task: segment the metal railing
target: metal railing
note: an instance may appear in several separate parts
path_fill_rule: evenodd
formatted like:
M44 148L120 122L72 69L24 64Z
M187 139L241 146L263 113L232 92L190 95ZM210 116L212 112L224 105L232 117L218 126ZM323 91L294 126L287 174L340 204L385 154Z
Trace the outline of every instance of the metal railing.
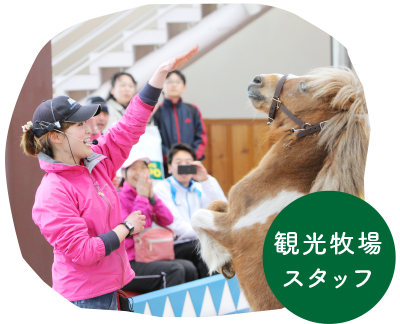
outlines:
M179 5L175 4L173 5L160 5L152 9L121 31L110 38L95 49L91 53L97 52L97 55L91 57L89 53L57 75L55 82L53 84L53 88L55 88L79 72L111 51L116 47L122 43L128 38L142 30L152 23L166 14ZM130 30L132 31L128 34L123 35L126 30ZM137 26L135 29L131 30L131 29Z
M90 41L114 25L122 19L139 8L132 8L134 9L127 10L120 12L108 19L99 26L83 37L63 51L52 59L52 65L53 67L58 64L70 55L85 45ZM54 43L53 39L51 43ZM70 28L74 28L74 26Z

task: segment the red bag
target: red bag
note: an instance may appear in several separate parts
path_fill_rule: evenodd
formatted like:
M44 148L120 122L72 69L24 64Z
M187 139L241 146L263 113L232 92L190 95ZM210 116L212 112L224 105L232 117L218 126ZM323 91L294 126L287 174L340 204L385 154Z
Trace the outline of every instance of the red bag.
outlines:
M173 243L174 239L173 237L174 235L173 231L167 228L154 228L150 227L145 229L137 235L134 236L135 248L135 260L138 262L142 262L146 263L155 261L170 260L176 259L175 258Z

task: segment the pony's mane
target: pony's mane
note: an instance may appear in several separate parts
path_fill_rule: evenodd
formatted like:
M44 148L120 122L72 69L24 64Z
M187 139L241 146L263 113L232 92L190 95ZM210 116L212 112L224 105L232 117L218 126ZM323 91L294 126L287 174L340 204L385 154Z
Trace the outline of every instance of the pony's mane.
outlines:
M307 86L314 94L315 99L329 100L331 109L338 110L337 114L326 123L324 129L320 132L318 145L326 148L328 152L324 165L314 182L310 192L333 190L344 192L364 198L364 177L370 130L367 110L363 87L356 75L349 68L336 68L329 67L316 69L310 72Z

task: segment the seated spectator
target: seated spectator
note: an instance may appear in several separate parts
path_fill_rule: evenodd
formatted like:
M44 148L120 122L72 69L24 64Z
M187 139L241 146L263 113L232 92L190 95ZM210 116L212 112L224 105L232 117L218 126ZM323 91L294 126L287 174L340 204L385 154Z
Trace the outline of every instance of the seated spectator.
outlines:
M159 129L162 140L162 146L164 159L165 173L167 178L167 158L170 147L176 143L186 143L194 149L196 156L196 160L203 160L207 142L207 132L199 109L195 105L183 102L181 96L186 90L186 78L179 70L175 70L167 74L166 80L163 87L164 100L159 109L154 114L154 123Z
M132 75L128 73L124 72L119 72L114 74L111 80L111 87L109 95L107 99L108 109L109 113L109 117L108 122L104 130L105 131L116 123L117 123L124 113L131 100L134 96L136 91L136 82Z
M200 161L196 161L196 155L194 149L187 144L179 143L172 146L168 154L168 168L172 176L160 182L154 187L154 191L157 195L165 204L174 216L174 220L168 227L174 231L177 237L174 243L175 257L181 259L185 259L191 261L196 267L198 272L199 278L205 278L208 274L208 268L198 253L197 246L199 243L198 238L191 225L191 217L199 208L207 208L212 201L217 200L227 201L223 192L216 179L206 173L207 171ZM197 174L193 175L182 174L178 174L178 165L197 165Z
M124 181L119 193L123 219L127 217L134 211L140 210L146 217L146 223L145 228L151 227L154 220L162 226L170 225L173 221L173 217L170 211L158 197L153 192L152 183L149 177L149 172L148 165L151 161L140 151L133 148L128 159L122 166L122 174ZM190 261L177 259L164 261L157 261L145 263L135 261L135 249L133 237L125 239L126 249L131 266L137 276L122 289L125 290L145 293L163 288L164 284L162 277L157 278L146 278L146 276L159 275L163 272L166 273L166 287L170 287L176 285L198 279L197 271L194 265Z

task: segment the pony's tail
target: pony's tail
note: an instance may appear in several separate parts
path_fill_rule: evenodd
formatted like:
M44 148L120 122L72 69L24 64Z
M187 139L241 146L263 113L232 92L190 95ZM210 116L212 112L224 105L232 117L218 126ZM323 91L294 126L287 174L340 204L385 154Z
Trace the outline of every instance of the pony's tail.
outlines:
M311 188L310 192L325 191L338 191L348 193L364 199L364 177L367 155L370 131L367 111L365 103L365 99L359 97L353 100L349 110L342 110L330 120L326 124L320 136L318 145L327 149L328 153L323 166L321 170L318 174Z

